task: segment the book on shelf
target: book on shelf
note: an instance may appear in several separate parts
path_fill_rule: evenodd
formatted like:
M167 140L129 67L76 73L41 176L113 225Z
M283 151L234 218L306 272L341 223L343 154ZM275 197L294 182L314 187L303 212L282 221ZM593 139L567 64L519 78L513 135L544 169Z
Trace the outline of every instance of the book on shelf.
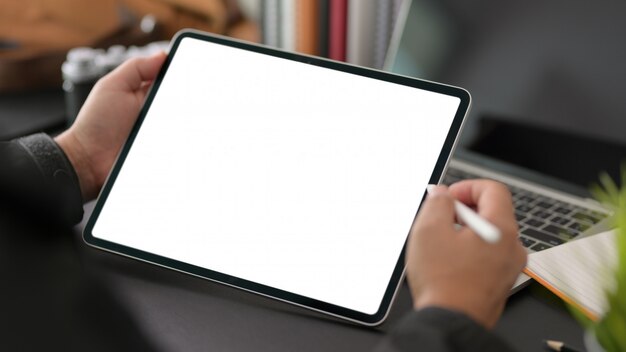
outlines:
M350 63L357 65L370 67L374 67L374 45L376 13L377 7L376 1L370 0L349 0L348 5L347 32L347 37L346 60Z
M364 66L382 68L395 22L402 0L379 1L375 0L260 0L261 4L261 24L263 43L285 50L320 56Z
M319 55L318 46L319 42L317 38L319 34L318 26L319 22L318 14L319 8L319 1L315 0L298 0L296 6L296 19L295 23L296 27L296 51L302 53L312 55Z
M280 12L279 7L279 0L263 0L261 6L260 25L262 29L262 40L264 44L275 47L279 47L280 43L280 31L279 24L280 26L279 15Z
M324 57L329 57L329 31L330 27L329 22L329 12L330 0L318 0L317 23L317 28L318 32L317 39L317 55Z
M279 0L279 29L280 27L279 47L287 51L295 51L296 47L296 3L300 0Z
M328 57L333 60L342 61L346 61L346 44L347 22L347 10L348 0L330 0L329 5L329 24Z

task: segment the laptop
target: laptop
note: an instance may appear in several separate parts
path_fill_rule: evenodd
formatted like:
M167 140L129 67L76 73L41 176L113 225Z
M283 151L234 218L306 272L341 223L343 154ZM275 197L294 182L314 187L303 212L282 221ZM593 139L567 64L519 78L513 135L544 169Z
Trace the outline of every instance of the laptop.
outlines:
M606 230L609 226L611 210L605 206L592 199L586 187L572 183L514 163L471 150L462 141L452 158L440 183L449 184L465 179L484 178L496 180L506 184L512 193L519 229L519 239L530 254L539 251ZM461 84L469 89L474 98L474 106L480 106L480 99L466 83L452 82L432 73L446 69L446 63L454 61L449 57L459 53L452 43L458 43L458 38L454 37L459 31L449 7L439 6L439 2L424 0L405 0L399 12L396 24L383 69L396 73L428 79L435 79L453 84ZM516 292L531 280L523 273L516 282L512 292ZM501 124L503 130L525 130L515 127L517 123L504 120ZM533 142L533 129L529 128L525 137L529 144ZM479 126L469 126L469 133L482 134L486 133L475 131ZM579 160L580 167L584 167L588 164L584 158ZM546 128L538 126L537 131L546 132ZM575 143L576 138L569 138L568 143ZM453 73L449 78L454 79ZM474 111L476 115L482 113ZM547 152L545 158L549 157Z

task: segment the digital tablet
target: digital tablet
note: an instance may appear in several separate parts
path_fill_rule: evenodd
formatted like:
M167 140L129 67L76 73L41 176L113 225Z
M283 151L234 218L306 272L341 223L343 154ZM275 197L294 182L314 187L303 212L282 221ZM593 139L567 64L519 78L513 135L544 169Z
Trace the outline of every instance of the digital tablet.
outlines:
M84 232L84 240L92 246L367 325L380 324L386 316L404 273L404 245L429 183L438 183L446 166L470 103L470 95L462 89L276 49L192 31L183 31L172 40L169 55L153 85L138 118L102 190Z

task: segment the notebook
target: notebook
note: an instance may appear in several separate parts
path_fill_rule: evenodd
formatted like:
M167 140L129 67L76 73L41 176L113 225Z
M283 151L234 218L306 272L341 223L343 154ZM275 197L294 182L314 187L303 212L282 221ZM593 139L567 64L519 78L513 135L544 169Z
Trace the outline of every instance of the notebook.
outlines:
M615 289L615 277L613 273L617 264L617 251L615 241L615 231L607 231L578 241L573 241L564 245L529 255L528 263L525 272L564 300L581 310L584 314L594 321L601 317L607 311L607 301L605 292Z

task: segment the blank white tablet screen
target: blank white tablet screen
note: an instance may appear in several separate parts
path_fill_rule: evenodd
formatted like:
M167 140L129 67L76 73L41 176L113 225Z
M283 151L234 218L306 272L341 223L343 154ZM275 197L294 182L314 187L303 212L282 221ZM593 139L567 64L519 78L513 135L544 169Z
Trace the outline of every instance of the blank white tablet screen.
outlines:
M372 315L378 309L426 187L460 102L458 98L185 37L179 47L136 137L91 233L95 237Z

